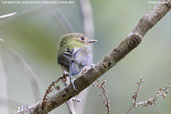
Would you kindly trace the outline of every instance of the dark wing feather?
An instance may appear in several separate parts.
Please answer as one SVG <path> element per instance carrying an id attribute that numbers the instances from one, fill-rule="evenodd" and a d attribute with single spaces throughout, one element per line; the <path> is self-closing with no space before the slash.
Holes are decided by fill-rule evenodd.
<path id="1" fill-rule="evenodd" d="M 63 66 L 64 69 L 68 72 L 69 72 L 69 70 L 72 58 L 73 53 L 72 50 L 66 49 L 64 49 L 66 50 L 62 53 L 58 55 L 58 65 L 59 63 L 62 67 Z"/>

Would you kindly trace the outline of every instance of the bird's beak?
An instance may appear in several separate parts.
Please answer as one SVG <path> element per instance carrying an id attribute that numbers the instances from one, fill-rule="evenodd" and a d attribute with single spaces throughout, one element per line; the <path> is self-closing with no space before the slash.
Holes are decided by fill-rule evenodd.
<path id="1" fill-rule="evenodd" d="M 89 39 L 88 44 L 91 43 L 96 43 L 98 41 L 96 40 L 90 40 Z"/>

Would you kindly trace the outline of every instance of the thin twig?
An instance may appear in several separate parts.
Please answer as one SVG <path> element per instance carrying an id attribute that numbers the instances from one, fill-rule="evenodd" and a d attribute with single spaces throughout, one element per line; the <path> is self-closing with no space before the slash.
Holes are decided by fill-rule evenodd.
<path id="1" fill-rule="evenodd" d="M 134 107 L 134 105 L 132 105 L 125 114 L 128 114 Z"/>
<path id="2" fill-rule="evenodd" d="M 147 107 L 151 106 L 155 106 L 157 103 L 158 96 L 159 97 L 165 98 L 167 95 L 169 91 L 168 90 L 170 87 L 171 89 L 171 85 L 169 84 L 165 87 L 164 88 L 160 88 L 158 92 L 155 94 L 153 98 L 149 98 L 149 99 L 145 101 L 137 102 L 137 98 L 139 94 L 139 91 L 143 82 L 145 81 L 141 79 L 139 80 L 141 81 L 137 82 L 138 86 L 137 90 L 132 97 L 133 99 L 133 104 L 132 105 L 125 114 L 127 114 L 134 108 L 136 108 L 140 106 Z"/>
<path id="3" fill-rule="evenodd" d="M 100 90 L 101 88 L 101 93 L 98 95 L 103 96 L 104 99 L 103 104 L 104 102 L 106 109 L 107 107 L 107 114 L 111 113 L 110 112 L 110 104 L 108 96 L 105 88 L 106 80 L 101 83 L 99 80 L 95 81 L 95 84 L 94 82 L 93 86 L 97 86 Z"/>
<path id="4" fill-rule="evenodd" d="M 42 100 L 43 100 L 42 107 L 43 109 L 46 105 L 46 101 L 48 100 L 48 95 L 53 91 L 54 87 L 56 91 L 57 89 L 59 92 L 60 88 L 59 86 L 55 86 L 59 83 L 58 82 L 62 80 L 64 83 L 66 81 L 67 75 L 68 74 L 62 74 L 64 75 L 60 77 L 55 81 L 54 81 L 49 85 L 47 90 L 46 91 Z"/>
<path id="5" fill-rule="evenodd" d="M 27 18 L 31 18 L 29 17 L 34 16 L 41 13 L 44 13 L 57 7 L 54 5 L 40 5 L 40 6 L 32 8 L 30 8 L 26 10 L 22 11 L 24 12 L 18 13 L 17 12 L 17 16 L 13 16 L 8 19 L 9 20 L 1 21 L 0 24 L 0 30 L 3 29 L 9 25 L 16 22 L 23 20 Z"/>
<path id="6" fill-rule="evenodd" d="M 27 75 L 25 76 L 28 76 L 30 80 L 30 84 L 31 83 L 30 85 L 32 86 L 33 95 L 36 102 L 40 100 L 40 91 L 38 81 L 37 76 L 29 64 L 27 63 L 26 62 L 22 56 L 17 52 L 11 48 L 8 48 L 7 51 L 11 53 L 9 54 L 12 54 L 17 61 L 21 67 L 22 70 L 23 68 L 23 70 Z"/>
<path id="7" fill-rule="evenodd" d="M 144 81 L 145 80 L 140 79 L 139 82 L 137 82 L 138 87 L 136 91 L 136 93 L 135 91 L 133 97 L 132 95 L 133 100 L 133 104 L 132 105 L 125 114 L 128 114 L 133 108 L 134 107 L 135 107 L 137 99 L 139 92 L 140 89 L 142 84 Z"/>
<path id="8" fill-rule="evenodd" d="M 0 51 L 0 95 L 3 97 L 9 98 L 8 97 L 7 82 L 7 77 L 4 65 L 3 60 L 3 56 L 1 54 L 1 49 Z M 0 113 L 3 114 L 8 114 L 8 108 L 7 107 L 3 107 L 1 104 L 0 109 Z"/>
<path id="9" fill-rule="evenodd" d="M 143 82 L 145 81 L 142 79 L 140 79 L 139 82 L 137 82 L 138 87 L 135 93 L 134 92 L 134 96 L 131 97 L 134 99 L 133 103 L 136 103 L 139 92 Z"/>
<path id="10" fill-rule="evenodd" d="M 67 33 L 70 33 L 74 31 L 74 30 L 71 24 L 67 18 L 58 10 L 56 8 L 55 15 L 53 16 L 55 21 L 57 21 L 60 25 L 61 23 L 61 26 L 65 29 Z"/>
<path id="11" fill-rule="evenodd" d="M 4 42 L 3 41 L 5 40 L 1 38 L 0 37 L 0 41 Z"/>
<path id="12" fill-rule="evenodd" d="M 93 14 L 90 0 L 80 0 L 81 13 L 82 13 L 83 18 L 83 22 L 84 32 L 86 36 L 90 39 L 93 39 L 94 37 L 94 30 L 95 32 L 94 27 Z"/>
<path id="13" fill-rule="evenodd" d="M 1 96 L 6 97 L 6 99 L 8 99 L 7 90 L 7 78 L 3 62 L 3 59 L 1 55 L 1 49 L 0 51 L 0 90 Z M 0 16 L 0 19 L 2 19 L 13 16 L 17 14 L 16 12 L 12 13 L 11 13 Z M 9 113 L 8 112 L 8 108 L 6 107 L 0 106 L 0 113 L 5 114 Z M 3 100 L 5 99 L 0 99 L 0 103 L 8 104 L 10 102 L 5 101 Z M 4 41 L 5 40 L 0 38 L 0 41 Z"/>
<path id="14" fill-rule="evenodd" d="M 13 16 L 17 14 L 17 12 L 12 12 L 14 13 L 11 13 L 0 16 L 0 20 L 1 19 Z"/>

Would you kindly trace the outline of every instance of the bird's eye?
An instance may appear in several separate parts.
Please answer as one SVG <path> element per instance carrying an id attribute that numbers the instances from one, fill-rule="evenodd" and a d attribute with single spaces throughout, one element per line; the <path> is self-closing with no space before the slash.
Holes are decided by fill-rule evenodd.
<path id="1" fill-rule="evenodd" d="M 81 40 L 83 40 L 84 42 L 85 39 L 83 35 L 81 38 Z"/>

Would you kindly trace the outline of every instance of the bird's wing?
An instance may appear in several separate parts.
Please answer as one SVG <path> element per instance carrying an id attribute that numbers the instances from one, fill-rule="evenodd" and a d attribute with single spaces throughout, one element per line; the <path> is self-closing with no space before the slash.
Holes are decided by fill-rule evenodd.
<path id="1" fill-rule="evenodd" d="M 73 53 L 72 50 L 66 49 L 65 48 L 64 52 L 59 54 L 58 57 L 58 64 L 60 64 L 64 67 L 67 72 L 68 70 L 69 72 L 70 64 L 72 60 Z"/>

